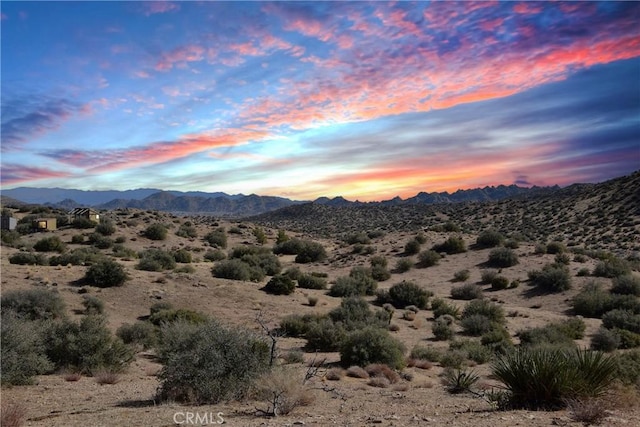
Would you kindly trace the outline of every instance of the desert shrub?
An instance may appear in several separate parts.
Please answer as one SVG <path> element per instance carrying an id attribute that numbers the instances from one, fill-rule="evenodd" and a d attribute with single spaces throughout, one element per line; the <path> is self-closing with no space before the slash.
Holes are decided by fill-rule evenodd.
<path id="1" fill-rule="evenodd" d="M 181 224 L 175 234 L 180 237 L 189 238 L 196 238 L 197 236 L 197 231 L 195 227 L 190 222 L 186 222 L 182 224 Z"/>
<path id="2" fill-rule="evenodd" d="M 154 240 L 165 240 L 167 236 L 168 231 L 165 225 L 159 223 L 155 223 L 148 226 L 146 228 L 143 232 L 143 236 L 149 239 Z"/>
<path id="3" fill-rule="evenodd" d="M 584 286 L 583 290 L 572 299 L 572 307 L 575 314 L 590 317 L 601 317 L 605 312 L 609 310 L 611 297 L 609 293 L 597 282 L 589 282 Z"/>
<path id="4" fill-rule="evenodd" d="M 464 270 L 459 270 L 454 273 L 453 281 L 458 282 L 463 282 L 469 279 L 470 275 L 470 271 L 467 269 L 462 269 Z"/>
<path id="5" fill-rule="evenodd" d="M 104 236 L 109 236 L 115 233 L 116 229 L 115 225 L 112 221 L 108 220 L 101 220 L 99 224 L 95 226 L 95 232 L 100 234 Z"/>
<path id="6" fill-rule="evenodd" d="M 378 364 L 385 364 L 392 368 L 399 369 L 405 367 L 404 346 L 400 341 L 395 339 L 385 330 L 378 328 L 368 327 L 363 329 L 354 331 L 347 335 L 340 347 L 340 361 L 343 366 L 347 367 L 355 365 L 360 366 L 364 366 L 375 363 Z"/>
<path id="7" fill-rule="evenodd" d="M 324 261 L 327 257 L 327 255 L 324 247 L 322 244 L 315 242 L 307 242 L 304 246 L 302 251 L 298 253 L 295 259 L 295 263 L 307 263 Z"/>
<path id="8" fill-rule="evenodd" d="M 343 299 L 339 307 L 334 309 L 329 312 L 329 317 L 333 322 L 341 324 L 348 331 L 359 329 L 369 326 L 381 327 L 385 327 L 388 322 L 388 315 L 382 311 L 375 312 L 371 310 L 369 303 L 361 297 L 349 297 Z"/>
<path id="9" fill-rule="evenodd" d="M 204 236 L 204 240 L 212 246 L 223 249 L 227 248 L 227 235 L 226 231 L 222 228 L 215 230 L 208 233 Z"/>
<path id="10" fill-rule="evenodd" d="M 466 358 L 475 362 L 479 364 L 483 364 L 488 362 L 492 358 L 492 353 L 490 349 L 484 346 L 477 340 L 463 339 L 465 340 L 458 340 L 450 342 L 449 347 L 452 350 L 460 350 L 466 353 Z"/>
<path id="11" fill-rule="evenodd" d="M 631 349 L 635 348 L 640 347 L 640 334 L 628 330 L 622 329 L 615 329 L 613 330 L 620 339 L 619 349 Z"/>
<path id="12" fill-rule="evenodd" d="M 605 313 L 602 317 L 602 325 L 606 328 L 611 329 L 616 328 L 630 331 L 637 334 L 640 334 L 640 314 L 636 314 L 630 310 L 615 309 Z"/>
<path id="13" fill-rule="evenodd" d="M 404 254 L 408 256 L 410 255 L 414 255 L 420 252 L 421 246 L 420 242 L 414 239 L 412 239 L 405 244 L 404 250 Z"/>
<path id="14" fill-rule="evenodd" d="M 327 289 L 327 280 L 322 277 L 318 277 L 311 274 L 303 274 L 297 279 L 299 288 L 310 289 Z"/>
<path id="15" fill-rule="evenodd" d="M 370 270 L 362 267 L 355 267 L 352 268 L 348 277 L 343 276 L 338 278 L 329 291 L 329 295 L 337 297 L 343 297 L 361 295 L 374 295 L 378 284 L 370 275 Z"/>
<path id="16" fill-rule="evenodd" d="M 476 299 L 469 302 L 464 309 L 462 315 L 462 319 L 478 314 L 485 316 L 492 322 L 496 324 L 502 324 L 505 322 L 504 311 L 502 307 L 497 304 L 490 301 L 480 299 Z"/>
<path id="17" fill-rule="evenodd" d="M 464 369 L 456 368 L 446 368 L 443 373 L 443 382 L 446 388 L 449 393 L 456 394 L 471 391 L 471 389 L 480 378 L 474 371 L 468 371 Z"/>
<path id="18" fill-rule="evenodd" d="M 158 398 L 163 401 L 174 401 L 195 404 L 213 404 L 222 401 L 244 397 L 256 379 L 269 370 L 270 348 L 265 341 L 253 333 L 243 329 L 226 327 L 213 320 L 197 325 L 181 322 L 165 325 L 162 329 L 162 342 L 159 354 L 164 365 L 158 376 L 161 382 L 158 392 Z"/>
<path id="19" fill-rule="evenodd" d="M 115 261 L 108 259 L 103 259 L 91 265 L 85 274 L 84 279 L 90 285 L 104 288 L 107 287 L 122 286 L 128 278 L 128 276 L 123 265 Z"/>
<path id="20" fill-rule="evenodd" d="M 620 337 L 615 331 L 601 327 L 591 338 L 590 349 L 598 351 L 610 352 L 615 350 L 619 347 L 621 342 Z"/>
<path id="21" fill-rule="evenodd" d="M 284 317 L 280 322 L 280 326 L 279 330 L 287 337 L 304 337 L 308 331 L 311 325 L 319 322 L 321 318 L 315 315 L 304 315 L 292 314 Z"/>
<path id="22" fill-rule="evenodd" d="M 481 232 L 477 238 L 476 243 L 479 247 L 486 248 L 494 247 L 502 245 L 505 239 L 503 235 L 499 232 L 495 230 L 486 230 Z"/>
<path id="23" fill-rule="evenodd" d="M 487 270 L 483 270 L 481 274 L 481 282 L 485 284 L 490 284 L 495 277 L 499 274 L 497 270 L 489 269 Z"/>
<path id="24" fill-rule="evenodd" d="M 465 333 L 472 336 L 480 336 L 488 332 L 492 329 L 493 325 L 492 320 L 485 315 L 481 314 L 474 314 L 472 315 L 466 316 L 461 319 L 461 325 Z"/>
<path id="25" fill-rule="evenodd" d="M 117 372 L 126 368 L 133 359 L 133 351 L 118 339 L 113 337 L 106 325 L 106 319 L 102 316 L 91 315 L 83 317 L 79 323 L 66 319 L 51 324 L 46 333 L 45 338 L 48 358 L 59 368 L 72 369 L 84 373 L 92 374 L 101 369 L 109 369 Z"/>
<path id="26" fill-rule="evenodd" d="M 107 249 L 113 246 L 114 242 L 113 239 L 98 233 L 91 233 L 88 237 L 88 243 L 96 248 L 101 249 Z"/>
<path id="27" fill-rule="evenodd" d="M 432 250 L 428 250 L 418 253 L 418 262 L 416 265 L 421 268 L 425 268 L 437 265 L 441 257 L 439 253 Z"/>
<path id="28" fill-rule="evenodd" d="M 438 244 L 434 245 L 432 249 L 439 253 L 444 252 L 448 254 L 454 254 L 466 252 L 466 244 L 462 238 L 458 236 L 450 236 L 445 242 Z"/>
<path id="29" fill-rule="evenodd" d="M 116 334 L 125 344 L 134 344 L 141 345 L 145 350 L 153 347 L 158 343 L 157 330 L 152 323 L 145 321 L 139 321 L 132 324 L 124 324 L 117 329 Z"/>
<path id="30" fill-rule="evenodd" d="M 275 254 L 296 255 L 302 252 L 303 248 L 307 243 L 307 241 L 298 238 L 288 239 L 290 238 L 284 239 L 281 242 L 278 237 L 276 244 L 273 249 L 273 253 Z"/>
<path id="31" fill-rule="evenodd" d="M 388 270 L 387 267 L 379 264 L 376 264 L 371 266 L 371 276 L 374 280 L 379 281 L 384 281 L 388 280 L 391 276 L 391 274 Z"/>
<path id="32" fill-rule="evenodd" d="M 296 283 L 286 275 L 277 275 L 272 277 L 266 285 L 265 284 L 264 290 L 268 293 L 276 295 L 289 295 L 293 293 L 295 289 Z"/>
<path id="33" fill-rule="evenodd" d="M 418 344 L 411 350 L 410 357 L 411 359 L 425 360 L 436 363 L 440 361 L 442 356 L 442 351 L 436 347 L 430 346 L 425 346 Z"/>
<path id="34" fill-rule="evenodd" d="M 307 406 L 313 402 L 314 396 L 310 390 L 299 380 L 291 369 L 279 367 L 265 374 L 258 379 L 254 387 L 254 394 L 257 399 L 268 404 L 267 409 L 259 409 L 262 413 L 273 416 L 287 415 L 296 408 L 300 406 Z"/>
<path id="35" fill-rule="evenodd" d="M 244 255 L 239 259 L 252 268 L 259 269 L 265 275 L 269 275 L 273 276 L 281 273 L 282 267 L 277 256 L 269 252 L 262 251 Z M 237 258 L 232 256 L 233 259 Z"/>
<path id="36" fill-rule="evenodd" d="M 620 258 L 614 257 L 611 257 L 599 262 L 596 266 L 592 274 L 597 277 L 603 277 L 612 278 L 625 275 L 631 274 L 631 269 L 629 263 L 625 260 Z"/>
<path id="37" fill-rule="evenodd" d="M 513 349 L 513 342 L 507 329 L 503 326 L 494 325 L 489 331 L 482 334 L 480 343 L 495 354 L 505 354 Z"/>
<path id="38" fill-rule="evenodd" d="M 181 263 L 191 263 L 192 261 L 192 256 L 191 252 L 185 249 L 180 249 L 178 250 L 173 252 L 173 256 L 176 262 Z"/>
<path id="39" fill-rule="evenodd" d="M 33 247 L 36 251 L 41 252 L 57 252 L 62 253 L 66 249 L 66 245 L 62 242 L 58 236 L 50 236 L 39 240 L 35 243 Z"/>
<path id="40" fill-rule="evenodd" d="M 125 245 L 119 244 L 115 244 L 113 247 L 112 252 L 113 250 L 113 256 L 118 258 L 133 259 L 137 258 L 138 254 L 134 249 L 123 246 Z"/>
<path id="41" fill-rule="evenodd" d="M 82 298 L 82 304 L 84 308 L 84 314 L 88 315 L 93 314 L 103 314 L 105 305 L 102 300 L 94 296 L 85 294 Z"/>
<path id="42" fill-rule="evenodd" d="M 153 303 L 150 307 L 150 315 L 154 315 L 156 313 L 160 311 L 174 309 L 173 305 L 169 302 L 165 301 L 160 301 Z"/>
<path id="43" fill-rule="evenodd" d="M 546 245 L 546 253 L 551 254 L 558 254 L 566 252 L 566 248 L 561 242 L 553 241 L 555 242 L 551 242 Z"/>
<path id="44" fill-rule="evenodd" d="M 503 384 L 507 392 L 509 406 L 516 408 L 539 409 L 551 409 L 565 406 L 567 399 L 600 396 L 605 392 L 615 379 L 616 367 L 614 359 L 599 352 L 584 350 L 565 351 L 556 349 L 540 349 L 521 348 L 500 356 L 492 364 L 492 375 Z"/>
<path id="45" fill-rule="evenodd" d="M 436 319 L 432 325 L 432 333 L 434 334 L 435 340 L 442 341 L 451 339 L 455 333 L 453 326 L 454 317 L 446 314 L 436 318 Z"/>
<path id="46" fill-rule="evenodd" d="M 503 290 L 508 288 L 510 284 L 510 283 L 509 279 L 503 276 L 497 275 L 499 276 L 494 277 L 491 282 L 491 288 L 494 290 Z"/>
<path id="47" fill-rule="evenodd" d="M 532 271 L 528 272 L 528 276 L 534 286 L 538 287 L 547 292 L 561 292 L 571 288 L 571 280 L 568 268 L 564 265 L 552 264 L 546 264 L 541 271 Z"/>
<path id="48" fill-rule="evenodd" d="M 404 258 L 400 259 L 396 262 L 394 270 L 398 273 L 403 273 L 409 271 L 413 267 L 413 263 L 410 259 Z"/>
<path id="49" fill-rule="evenodd" d="M 403 308 L 410 305 L 414 305 L 421 309 L 426 309 L 428 300 L 433 294 L 411 281 L 403 281 L 392 286 L 389 290 L 390 303 L 394 305 L 397 308 Z"/>
<path id="50" fill-rule="evenodd" d="M 483 298 L 483 292 L 482 288 L 472 283 L 468 283 L 463 285 L 451 288 L 450 294 L 453 299 L 460 300 L 468 300 L 479 299 Z"/>
<path id="51" fill-rule="evenodd" d="M 65 313 L 65 306 L 64 302 L 58 293 L 43 289 L 35 289 L 6 291 L 0 299 L 0 304 L 2 311 L 13 311 L 20 317 L 31 320 L 54 319 L 64 317 Z"/>
<path id="52" fill-rule="evenodd" d="M 375 255 L 377 256 L 373 256 L 369 259 L 371 267 L 380 266 L 385 268 L 388 266 L 388 262 L 386 258 L 385 257 L 380 255 Z"/>
<path id="53" fill-rule="evenodd" d="M 531 328 L 518 332 L 518 336 L 523 346 L 545 346 L 552 345 L 573 347 L 575 339 L 583 338 L 585 327 L 584 321 L 578 318 L 574 318 L 564 321 L 551 323 L 541 327 Z"/>
<path id="54" fill-rule="evenodd" d="M 454 350 L 448 349 L 442 356 L 440 361 L 440 365 L 444 368 L 448 368 L 461 369 L 466 360 L 466 352 L 459 350 Z"/>
<path id="55" fill-rule="evenodd" d="M 431 303 L 431 309 L 436 319 L 443 315 L 449 315 L 456 319 L 460 318 L 460 309 L 456 306 L 447 302 L 447 301 L 441 298 L 434 298 Z"/>
<path id="56" fill-rule="evenodd" d="M 615 377 L 620 380 L 624 384 L 631 385 L 635 385 L 636 387 L 640 387 L 640 350 L 634 350 L 617 354 L 613 358 L 615 365 Z"/>
<path id="57" fill-rule="evenodd" d="M 3 304 L 0 327 L 1 331 L 1 357 L 0 361 L 2 366 L 1 385 L 23 385 L 32 384 L 35 376 L 46 373 L 54 367 L 46 356 L 42 329 L 39 323 L 20 317 L 14 310 L 6 309 Z"/>
<path id="58" fill-rule="evenodd" d="M 259 281 L 263 280 L 265 275 L 263 271 L 260 267 L 253 267 L 246 263 L 238 259 L 231 259 L 218 262 L 212 269 L 212 273 L 214 277 L 234 280 L 259 282 Z"/>
<path id="59" fill-rule="evenodd" d="M 21 235 L 15 230 L 6 230 L 2 229 L 4 230 L 0 230 L 0 239 L 5 245 L 16 247 L 20 241 L 20 239 Z"/>
<path id="60" fill-rule="evenodd" d="M 161 326 L 168 323 L 183 322 L 195 324 L 200 324 L 205 323 L 210 319 L 204 314 L 195 310 L 185 309 L 175 309 L 171 308 L 171 309 L 158 310 L 151 314 L 148 320 L 154 325 Z"/>
<path id="61" fill-rule="evenodd" d="M 160 271 L 174 269 L 176 266 L 176 260 L 172 253 L 161 249 L 152 248 L 143 251 L 139 253 L 140 259 L 136 267 L 137 269 L 147 271 Z"/>
<path id="62" fill-rule="evenodd" d="M 56 265 L 90 265 L 102 259 L 103 255 L 95 248 L 77 248 L 72 251 L 60 255 L 49 257 L 49 265 L 55 266 Z"/>
<path id="63" fill-rule="evenodd" d="M 216 261 L 220 261 L 226 259 L 227 257 L 226 253 L 219 249 L 215 249 L 213 250 L 207 250 L 203 257 L 205 260 L 214 262 Z"/>
<path id="64" fill-rule="evenodd" d="M 303 363 L 304 363 L 304 352 L 303 352 L 299 350 L 292 350 L 282 355 L 282 358 L 286 364 Z"/>
<path id="65" fill-rule="evenodd" d="M 14 254 L 9 257 L 9 261 L 11 264 L 26 265 L 48 265 L 48 261 L 45 255 L 41 254 L 37 254 L 26 252 L 19 252 Z"/>
<path id="66" fill-rule="evenodd" d="M 513 266 L 518 264 L 519 262 L 518 258 L 515 252 L 511 249 L 504 247 L 491 250 L 487 264 L 490 266 L 497 268 L 505 268 Z"/>
<path id="67" fill-rule="evenodd" d="M 618 294 L 627 295 L 640 296 L 640 278 L 629 274 L 619 276 L 613 279 L 613 285 L 611 289 L 611 293 Z"/>
<path id="68" fill-rule="evenodd" d="M 520 245 L 518 240 L 513 239 L 509 239 L 505 241 L 504 246 L 511 249 L 518 249 Z"/>
<path id="69" fill-rule="evenodd" d="M 324 351 L 328 352 L 337 351 L 342 344 L 347 334 L 347 332 L 341 323 L 336 324 L 331 319 L 325 318 L 313 323 L 310 323 L 305 335 L 307 342 L 306 349 L 313 351 Z"/>
<path id="70" fill-rule="evenodd" d="M 555 255 L 554 259 L 554 263 L 558 264 L 569 265 L 571 261 L 570 255 L 568 253 L 562 252 L 564 253 L 559 253 Z"/>
<path id="71" fill-rule="evenodd" d="M 363 244 L 365 245 L 371 243 L 371 240 L 369 236 L 364 232 L 356 232 L 358 233 L 353 233 L 346 236 L 345 239 L 346 242 L 351 245 L 356 244 Z"/>
<path id="72" fill-rule="evenodd" d="M 26 420 L 26 416 L 27 412 L 26 407 L 21 404 L 17 403 L 9 403 L 6 401 L 2 402 L 0 421 L 0 425 L 7 427 L 19 427 L 23 426 Z"/>
<path id="73" fill-rule="evenodd" d="M 96 226 L 96 222 L 95 222 L 84 217 L 78 217 L 74 219 L 72 223 L 72 227 L 78 229 L 86 229 L 93 228 Z"/>

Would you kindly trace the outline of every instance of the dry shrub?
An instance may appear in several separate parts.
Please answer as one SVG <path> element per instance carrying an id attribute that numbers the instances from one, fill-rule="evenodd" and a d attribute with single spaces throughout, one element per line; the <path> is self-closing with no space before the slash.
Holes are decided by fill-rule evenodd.
<path id="1" fill-rule="evenodd" d="M 403 313 L 403 319 L 409 321 L 413 321 L 416 317 L 416 313 L 413 311 L 409 310 L 405 310 Z"/>
<path id="2" fill-rule="evenodd" d="M 433 365 L 430 361 L 426 360 L 416 359 L 410 358 L 408 361 L 408 367 L 413 367 L 426 370 L 430 369 L 434 366 Z"/>
<path id="3" fill-rule="evenodd" d="M 388 328 L 390 332 L 396 332 L 400 330 L 400 326 L 399 325 L 394 323 L 395 324 L 390 324 Z"/>
<path id="4" fill-rule="evenodd" d="M 388 366 L 384 364 L 371 364 L 365 367 L 365 371 L 373 378 L 385 378 L 392 384 L 399 382 L 401 378 L 399 374 L 393 370 Z"/>
<path id="5" fill-rule="evenodd" d="M 20 404 L 10 403 L 3 403 L 1 408 L 0 425 L 4 427 L 19 427 L 23 425 L 25 421 L 26 415 L 26 410 L 24 406 Z"/>
<path id="6" fill-rule="evenodd" d="M 387 378 L 383 377 L 373 377 L 368 381 L 368 385 L 372 386 L 373 387 L 385 388 L 389 387 L 391 383 L 390 382 Z"/>
<path id="7" fill-rule="evenodd" d="M 337 381 L 341 380 L 344 375 L 344 370 L 343 370 L 339 368 L 333 368 L 329 370 L 328 370 L 325 376 L 327 380 L 336 381 Z"/>
<path id="8" fill-rule="evenodd" d="M 312 392 L 305 387 L 301 380 L 288 369 L 276 369 L 259 378 L 256 383 L 255 387 L 257 399 L 267 403 L 268 406 L 266 410 L 261 410 L 264 414 L 272 416 L 284 415 L 288 414 L 297 407 L 310 405 L 315 398 Z"/>
<path id="9" fill-rule="evenodd" d="M 101 385 L 110 384 L 115 384 L 120 381 L 120 377 L 117 372 L 109 371 L 98 371 L 94 376 L 97 383 Z"/>
<path id="10" fill-rule="evenodd" d="M 74 382 L 79 381 L 82 375 L 78 372 L 64 372 L 63 375 L 64 380 L 68 382 Z"/>
<path id="11" fill-rule="evenodd" d="M 358 366 L 352 366 L 347 369 L 346 374 L 347 376 L 355 378 L 367 379 L 369 378 L 369 374 L 362 368 Z"/>
<path id="12" fill-rule="evenodd" d="M 392 390 L 394 391 L 401 392 L 408 391 L 409 389 L 409 385 L 405 383 L 401 383 L 403 384 L 397 384 L 393 386 Z"/>
<path id="13" fill-rule="evenodd" d="M 601 425 L 604 420 L 611 414 L 607 409 L 608 406 L 604 400 L 596 398 L 589 398 L 587 399 L 571 399 L 566 402 L 570 418 L 574 421 L 583 423 L 584 426 L 597 425 Z"/>
<path id="14" fill-rule="evenodd" d="M 637 386 L 624 384 L 616 380 L 612 385 L 605 393 L 602 398 L 609 403 L 610 409 L 619 409 L 621 410 L 640 407 L 640 390 Z"/>

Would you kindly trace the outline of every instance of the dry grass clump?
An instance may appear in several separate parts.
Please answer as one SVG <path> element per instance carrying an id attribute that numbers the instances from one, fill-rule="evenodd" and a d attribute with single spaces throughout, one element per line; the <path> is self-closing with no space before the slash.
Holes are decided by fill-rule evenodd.
<path id="1" fill-rule="evenodd" d="M 589 398 L 587 399 L 571 399 L 566 402 L 570 418 L 574 421 L 581 422 L 584 426 L 597 425 L 601 425 L 606 418 L 611 415 L 607 408 L 607 404 L 604 400 L 596 398 Z"/>
<path id="2" fill-rule="evenodd" d="M 255 385 L 255 391 L 257 399 L 267 403 L 268 408 L 260 411 L 266 415 L 273 416 L 284 415 L 288 414 L 296 408 L 300 406 L 308 406 L 316 399 L 311 391 L 305 387 L 301 379 L 287 369 L 276 369 L 264 375 L 258 379 Z"/>
<path id="3" fill-rule="evenodd" d="M 97 383 L 101 385 L 110 384 L 117 384 L 120 380 L 120 376 L 116 372 L 110 371 L 98 371 L 94 376 Z"/>
<path id="4" fill-rule="evenodd" d="M 327 380 L 336 381 L 338 381 L 342 379 L 345 373 L 343 369 L 337 368 L 333 368 L 328 370 L 325 376 Z"/>
<path id="5" fill-rule="evenodd" d="M 383 388 L 387 388 L 389 387 L 391 383 L 387 378 L 383 377 L 374 377 L 369 380 L 367 384 L 373 387 Z"/>
<path id="6" fill-rule="evenodd" d="M 26 409 L 23 405 L 14 403 L 3 403 L 1 408 L 0 425 L 4 427 L 19 427 L 23 425 L 25 421 L 26 415 Z"/>
<path id="7" fill-rule="evenodd" d="M 409 367 L 415 367 L 415 368 L 427 370 L 432 368 L 434 364 L 427 360 L 416 359 L 414 358 L 410 358 L 407 363 L 408 368 Z"/>
<path id="8" fill-rule="evenodd" d="M 362 368 L 358 366 L 350 366 L 346 371 L 346 375 L 350 377 L 363 379 L 367 379 L 369 378 L 369 374 Z"/>
<path id="9" fill-rule="evenodd" d="M 374 378 L 385 378 L 392 384 L 399 382 L 401 378 L 399 374 L 388 366 L 384 364 L 371 364 L 365 367 L 365 371 L 369 374 L 369 377 Z"/>
<path id="10" fill-rule="evenodd" d="M 68 382 L 74 382 L 79 381 L 82 376 L 79 372 L 63 372 L 62 377 L 63 375 L 64 380 Z"/>

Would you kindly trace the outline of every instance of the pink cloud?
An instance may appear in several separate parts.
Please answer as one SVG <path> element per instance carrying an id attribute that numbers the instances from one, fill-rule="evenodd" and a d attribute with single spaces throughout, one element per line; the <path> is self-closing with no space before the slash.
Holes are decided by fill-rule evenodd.
<path id="1" fill-rule="evenodd" d="M 172 69 L 177 64 L 185 64 L 189 62 L 196 62 L 204 60 L 204 55 L 206 51 L 204 47 L 192 44 L 190 45 L 180 46 L 168 52 L 163 53 L 160 59 L 155 65 L 155 69 L 159 71 L 164 71 Z"/>
<path id="2" fill-rule="evenodd" d="M 68 177 L 74 175 L 72 172 L 66 171 L 58 171 L 46 168 L 36 167 L 31 167 L 23 165 L 9 164 L 3 164 L 0 170 L 0 182 L 4 185 L 11 185 L 43 179 Z"/>
<path id="3" fill-rule="evenodd" d="M 142 3 L 144 12 L 146 16 L 180 10 L 180 6 L 178 4 L 167 1 L 146 1 Z"/>

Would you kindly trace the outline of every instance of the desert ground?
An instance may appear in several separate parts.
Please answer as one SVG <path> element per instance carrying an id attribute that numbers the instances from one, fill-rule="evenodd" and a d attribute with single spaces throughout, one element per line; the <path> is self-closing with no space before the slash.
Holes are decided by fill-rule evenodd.
<path id="1" fill-rule="evenodd" d="M 84 375 L 71 381 L 63 371 L 37 377 L 34 385 L 3 387 L 1 397 L 4 410 L 12 405 L 24 411 L 23 419 L 26 426 L 167 426 L 192 424 L 186 418 L 189 413 L 198 413 L 201 425 L 219 422 L 232 426 L 364 426 L 371 425 L 394 426 L 579 426 L 568 409 L 552 411 L 497 410 L 484 399 L 471 393 L 450 394 L 442 383 L 443 368 L 436 362 L 424 369 L 406 367 L 401 381 L 384 388 L 369 386 L 366 379 L 342 376 L 337 380 L 328 378 L 327 373 L 336 370 L 340 357 L 338 353 L 304 352 L 304 363 L 291 363 L 286 365 L 301 381 L 313 364 L 321 365 L 306 385 L 313 395 L 313 401 L 283 416 L 269 417 L 260 414 L 266 403 L 250 399 L 203 406 L 157 401 L 156 394 L 159 384 L 157 374 L 162 367 L 154 358 L 153 350 L 139 350 L 133 362 L 114 384 L 99 384 L 94 377 Z M 290 295 L 272 295 L 261 290 L 270 277 L 259 283 L 214 278 L 211 272 L 213 263 L 202 258 L 209 246 L 201 237 L 215 228 L 224 227 L 228 236 L 227 249 L 242 245 L 256 246 L 255 222 L 186 216 L 150 211 L 121 210 L 102 214 L 116 225 L 115 238 L 120 237 L 126 247 L 136 252 L 151 248 L 171 250 L 186 249 L 194 255 L 189 269 L 155 272 L 136 270 L 138 259 L 118 258 L 130 277 L 122 287 L 99 288 L 81 284 L 87 266 L 47 266 L 10 264 L 8 259 L 14 254 L 29 248 L 42 237 L 56 235 L 65 243 L 68 251 L 88 245 L 71 243 L 73 235 L 94 232 L 66 227 L 53 231 L 22 236 L 20 245 L 3 245 L 0 259 L 2 294 L 19 289 L 45 288 L 56 292 L 64 299 L 68 316 L 76 320 L 83 315 L 82 297 L 85 293 L 103 300 L 109 328 L 115 332 L 121 325 L 134 322 L 148 315 L 150 306 L 159 301 L 204 313 L 227 324 L 242 326 L 260 333 L 264 332 L 257 319 L 270 328 L 276 328 L 283 317 L 290 314 L 325 313 L 340 305 L 341 299 L 329 296 L 326 290 L 297 289 Z M 319 241 L 327 250 L 328 260 L 298 265 L 291 254 L 278 256 L 284 270 L 296 266 L 304 272 L 325 273 L 330 284 L 356 266 L 368 266 L 371 256 L 384 256 L 392 271 L 390 279 L 378 283 L 378 289 L 387 289 L 402 281 L 411 281 L 462 308 L 468 301 L 451 300 L 451 289 L 464 283 L 480 283 L 491 248 L 474 248 L 478 233 L 437 231 L 432 227 L 391 227 L 366 245 L 374 249 L 359 253 L 343 239 L 345 232 L 287 229 L 288 236 Z M 506 314 L 507 328 L 517 345 L 519 331 L 571 317 L 570 301 L 593 277 L 578 275 L 580 270 L 593 270 L 599 260 L 589 257 L 578 262 L 572 257 L 568 265 L 573 288 L 559 293 L 533 293 L 526 274 L 554 261 L 555 255 L 539 253 L 535 248 L 541 241 L 520 241 L 515 250 L 520 262 L 500 272 L 511 281 L 519 280 L 521 284 L 515 288 L 493 291 L 490 285 L 482 285 L 484 297 L 502 306 Z M 424 236 L 423 250 L 445 241 L 450 235 L 462 236 L 468 248 L 466 252 L 444 256 L 437 265 L 426 268 L 414 268 L 402 273 L 393 271 L 394 264 L 401 258 L 410 258 L 415 264 L 416 256 L 404 256 L 404 247 L 419 233 Z M 392 321 L 392 335 L 404 343 L 408 352 L 417 344 L 447 349 L 449 341 L 435 341 L 431 329 L 433 314 L 430 309 L 420 310 L 413 319 L 403 319 L 403 309 L 396 309 Z M 640 407 L 636 397 L 626 389 L 623 398 L 614 393 L 609 395 L 610 411 L 602 425 L 619 426 L 640 426 Z M 489 375 L 489 364 L 466 361 L 481 377 L 475 388 L 480 392 L 499 385 Z M 278 337 L 277 350 L 281 357 L 291 351 L 304 350 L 305 339 Z M 167 239 L 156 242 L 143 236 L 144 229 L 152 222 L 169 225 Z M 590 338 L 599 328 L 602 320 L 585 318 L 586 332 L 577 345 L 588 348 Z M 267 239 L 261 246 L 273 247 L 279 228 L 272 222 L 263 226 Z M 180 237 L 174 233 L 187 220 L 196 227 L 197 237 Z M 346 232 L 367 231 L 367 221 L 348 225 Z M 469 269 L 469 277 L 461 282 L 454 282 L 454 273 Z M 636 231 L 640 226 L 637 213 L 631 220 Z M 447 216 L 433 216 L 432 221 L 447 221 Z M 318 297 L 316 306 L 309 305 L 309 297 Z M 375 296 L 366 296 L 373 308 Z M 610 279 L 600 279 L 605 286 L 610 286 Z M 635 247 L 626 245 L 626 255 Z M 112 249 L 102 249 L 105 254 L 110 255 Z"/>

